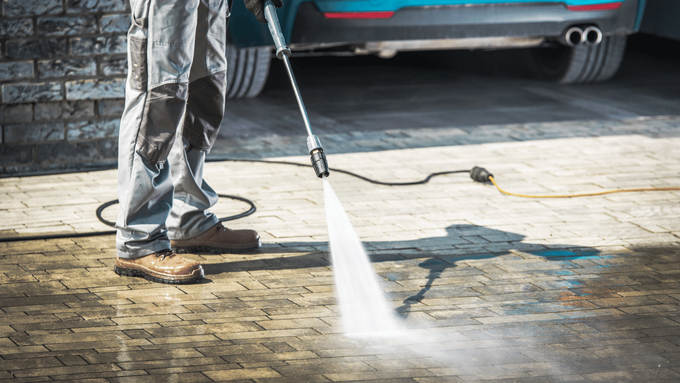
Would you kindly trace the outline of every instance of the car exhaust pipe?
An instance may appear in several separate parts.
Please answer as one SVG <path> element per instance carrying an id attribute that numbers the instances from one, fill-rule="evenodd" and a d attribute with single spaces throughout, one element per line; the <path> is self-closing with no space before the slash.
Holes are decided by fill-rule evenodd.
<path id="1" fill-rule="evenodd" d="M 570 47 L 574 47 L 583 44 L 585 40 L 584 32 L 581 28 L 577 27 L 570 27 L 564 34 L 560 39 L 561 43 Z"/>
<path id="2" fill-rule="evenodd" d="M 599 44 L 603 40 L 603 35 L 601 31 L 598 27 L 594 26 L 590 26 L 583 30 L 583 36 L 584 44 L 590 46 L 594 46 Z"/>

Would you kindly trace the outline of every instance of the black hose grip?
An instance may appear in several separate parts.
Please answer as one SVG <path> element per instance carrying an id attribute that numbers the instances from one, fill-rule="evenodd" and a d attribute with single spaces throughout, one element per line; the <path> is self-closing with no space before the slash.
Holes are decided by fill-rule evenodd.
<path id="1" fill-rule="evenodd" d="M 470 177 L 475 181 L 482 183 L 489 182 L 490 180 L 489 178 L 494 176 L 485 169 L 480 167 L 474 166 L 470 171 Z"/>
<path id="2" fill-rule="evenodd" d="M 311 162 L 317 177 L 321 178 L 324 176 L 329 177 L 329 168 L 327 160 L 323 150 L 319 149 L 313 151 L 311 155 Z"/>

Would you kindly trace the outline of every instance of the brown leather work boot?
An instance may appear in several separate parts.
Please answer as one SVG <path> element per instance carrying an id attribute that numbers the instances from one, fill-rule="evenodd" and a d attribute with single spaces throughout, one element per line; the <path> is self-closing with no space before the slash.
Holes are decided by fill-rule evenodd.
<path id="1" fill-rule="evenodd" d="M 192 238 L 179 240 L 171 240 L 171 245 L 172 249 L 178 252 L 186 252 L 203 251 L 219 253 L 226 252 L 243 252 L 256 249 L 260 247 L 260 238 L 257 232 L 253 230 L 232 230 L 224 227 L 220 222 L 203 233 Z"/>
<path id="2" fill-rule="evenodd" d="M 172 250 L 167 249 L 146 256 L 134 259 L 117 258 L 114 270 L 118 275 L 125 276 L 139 276 L 144 277 L 148 280 L 156 282 L 172 284 L 184 284 L 194 282 L 204 277 L 204 270 L 198 261 L 187 259 L 174 253 Z"/>

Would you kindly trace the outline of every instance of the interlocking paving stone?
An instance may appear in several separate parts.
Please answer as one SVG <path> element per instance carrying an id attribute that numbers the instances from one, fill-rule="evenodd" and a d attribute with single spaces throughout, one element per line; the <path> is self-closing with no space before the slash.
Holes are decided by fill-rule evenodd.
<path id="1" fill-rule="evenodd" d="M 262 367 L 260 368 L 253 368 L 231 369 L 212 371 L 205 372 L 204 374 L 214 381 L 232 381 L 242 379 L 253 379 L 277 377 L 281 376 L 278 372 L 271 368 L 267 367 Z"/>
<path id="2" fill-rule="evenodd" d="M 265 245 L 253 254 L 187 254 L 205 265 L 206 280 L 194 285 L 170 286 L 116 275 L 112 270 L 115 254 L 113 237 L 106 236 L 0 243 L 0 381 L 154 382 L 177 381 L 314 382 L 346 381 L 401 382 L 448 382 L 677 381 L 680 377 L 680 258 L 678 192 L 635 193 L 569 200 L 523 200 L 498 194 L 492 186 L 473 183 L 465 174 L 434 178 L 429 184 L 399 188 L 369 185 L 336 172 L 329 178 L 365 245 L 390 304 L 412 329 L 410 337 L 370 340 L 347 337 L 342 334 L 328 247 L 321 186 L 309 169 L 277 165 L 219 162 L 206 165 L 206 178 L 216 190 L 252 198 L 258 213 L 230 223 L 230 227 L 257 229 Z M 482 127 L 479 131 L 451 128 L 331 134 L 321 138 L 339 150 L 328 149 L 331 165 L 383 180 L 411 181 L 432 172 L 482 165 L 494 173 L 502 187 L 519 192 L 578 192 L 611 188 L 680 185 L 678 116 L 601 122 L 575 122 Z M 0 236 L 109 229 L 94 218 L 93 211 L 101 203 L 115 198 L 115 171 L 4 179 L 0 187 Z M 271 137 L 268 150 L 254 141 L 238 150 L 244 155 L 285 155 L 300 145 L 295 139 Z M 220 201 L 214 211 L 222 217 L 244 209 L 241 202 Z M 408 149 L 372 151 L 377 146 Z M 307 156 L 286 159 L 306 164 Z M 113 206 L 104 216 L 115 219 Z M 212 155 L 225 155 L 224 147 Z"/>

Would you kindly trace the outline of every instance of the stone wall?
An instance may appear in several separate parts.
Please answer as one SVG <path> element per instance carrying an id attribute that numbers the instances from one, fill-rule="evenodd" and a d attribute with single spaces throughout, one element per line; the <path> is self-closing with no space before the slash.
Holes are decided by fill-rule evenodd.
<path id="1" fill-rule="evenodd" d="M 126 47 L 126 34 L 130 24 L 128 0 L 1 0 L 0 5 L 0 86 L 0 121 L 2 132 L 0 139 L 0 177 L 112 166 L 116 164 L 119 121 L 123 106 L 124 86 L 127 70 Z"/>

